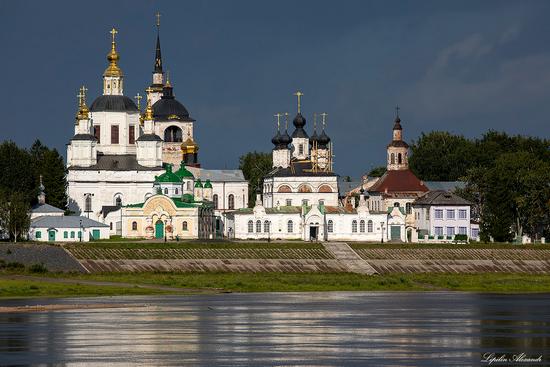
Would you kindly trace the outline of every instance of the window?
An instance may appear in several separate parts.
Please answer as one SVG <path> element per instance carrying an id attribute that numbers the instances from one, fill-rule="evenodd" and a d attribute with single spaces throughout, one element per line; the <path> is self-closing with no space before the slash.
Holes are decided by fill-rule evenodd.
<path id="1" fill-rule="evenodd" d="M 182 224 L 182 229 L 183 231 L 187 231 L 188 229 L 188 225 L 187 221 L 183 221 Z"/>
<path id="2" fill-rule="evenodd" d="M 458 234 L 462 235 L 466 235 L 467 233 L 467 228 L 465 227 L 458 227 Z"/>
<path id="3" fill-rule="evenodd" d="M 472 228 L 471 231 L 471 237 L 475 239 L 477 239 L 479 235 L 479 229 L 477 228 Z"/>
<path id="4" fill-rule="evenodd" d="M 352 233 L 357 233 L 357 222 L 358 221 L 354 220 L 352 222 Z"/>
<path id="5" fill-rule="evenodd" d="M 303 199 L 302 201 L 302 205 L 307 206 L 308 204 L 308 200 L 307 199 Z"/>
<path id="6" fill-rule="evenodd" d="M 292 192 L 292 188 L 291 190 L 290 186 L 286 185 L 283 185 L 279 186 L 279 187 L 277 191 L 280 193 L 288 193 Z"/>
<path id="7" fill-rule="evenodd" d="M 304 154 L 304 148 L 303 144 L 299 144 L 298 149 L 299 147 L 298 151 L 299 153 L 297 154 L 302 155 Z"/>
<path id="8" fill-rule="evenodd" d="M 327 230 L 329 233 L 333 233 L 334 229 L 334 224 L 332 220 L 329 220 L 327 224 Z"/>
<path id="9" fill-rule="evenodd" d="M 41 231 L 37 231 L 35 237 L 38 239 L 42 238 L 41 237 Z"/>
<path id="10" fill-rule="evenodd" d="M 289 220 L 287 223 L 287 232 L 289 233 L 293 233 L 293 224 L 292 220 Z"/>
<path id="11" fill-rule="evenodd" d="M 164 194 L 167 195 L 168 195 L 168 188 L 165 188 L 164 190 Z"/>
<path id="12" fill-rule="evenodd" d="M 63 236 L 63 238 L 67 239 L 68 237 L 68 231 L 64 231 Z"/>
<path id="13" fill-rule="evenodd" d="M 100 126 L 98 125 L 96 126 L 94 126 L 94 135 L 97 140 L 97 143 L 100 144 Z"/>
<path id="14" fill-rule="evenodd" d="M 113 224 L 111 221 L 109 226 L 110 228 L 111 231 L 113 228 Z"/>
<path id="15" fill-rule="evenodd" d="M 360 222 L 360 232 L 363 233 L 365 232 L 365 222 L 366 221 L 362 220 Z"/>
<path id="16" fill-rule="evenodd" d="M 135 127 L 134 125 L 130 125 L 129 128 L 129 144 L 135 144 Z"/>
<path id="17" fill-rule="evenodd" d="M 254 221 L 250 220 L 248 222 L 248 233 L 253 233 L 253 222 Z"/>
<path id="18" fill-rule="evenodd" d="M 176 187 L 174 191 L 175 195 L 178 195 L 179 193 L 178 187 L 177 189 Z"/>
<path id="19" fill-rule="evenodd" d="M 75 232 L 73 231 L 71 231 L 70 236 L 70 238 L 75 238 Z"/>
<path id="20" fill-rule="evenodd" d="M 322 199 L 321 198 L 318 202 L 319 206 L 323 206 L 324 204 L 324 200 Z"/>
<path id="21" fill-rule="evenodd" d="M 323 185 L 319 188 L 318 192 L 323 193 L 331 193 L 333 192 L 332 188 L 328 185 Z"/>
<path id="22" fill-rule="evenodd" d="M 213 205 L 215 209 L 218 209 L 218 196 L 219 195 L 215 194 L 213 196 Z"/>
<path id="23" fill-rule="evenodd" d="M 121 207 L 122 205 L 122 200 L 120 196 L 117 196 L 115 200 L 115 204 L 117 207 Z"/>
<path id="24" fill-rule="evenodd" d="M 391 153 L 391 161 L 390 159 L 391 163 L 391 164 L 395 164 L 395 157 L 394 153 Z"/>
<path id="25" fill-rule="evenodd" d="M 369 220 L 367 224 L 367 229 L 369 233 L 372 233 L 373 231 L 373 221 L 371 220 Z"/>
<path id="26" fill-rule="evenodd" d="M 164 141 L 167 142 L 182 142 L 182 131 L 179 127 L 175 126 L 169 126 L 164 132 Z"/>
<path id="27" fill-rule="evenodd" d="M 300 185 L 298 189 L 298 192 L 303 193 L 310 193 L 312 192 L 312 188 L 308 185 L 304 184 L 305 185 Z"/>
<path id="28" fill-rule="evenodd" d="M 270 231 L 270 222 L 266 220 L 265 222 L 264 220 L 264 231 L 265 233 L 269 233 Z"/>
<path id="29" fill-rule="evenodd" d="M 91 212 L 92 210 L 92 199 L 91 194 L 86 194 L 85 203 L 85 212 Z"/>
<path id="30" fill-rule="evenodd" d="M 412 212 L 412 207 L 411 203 L 406 203 L 406 214 L 411 214 Z"/>
<path id="31" fill-rule="evenodd" d="M 132 224 L 132 230 L 135 231 L 137 230 L 137 222 L 133 221 Z"/>
<path id="32" fill-rule="evenodd" d="M 397 207 L 399 208 L 400 207 L 400 203 L 398 202 L 394 202 L 394 205 L 392 206 Z"/>
<path id="33" fill-rule="evenodd" d="M 435 219 L 443 219 L 443 210 L 441 209 L 435 209 Z"/>
<path id="34" fill-rule="evenodd" d="M 455 219 L 455 210 L 449 209 L 448 208 L 446 215 L 447 213 L 447 219 Z"/>
<path id="35" fill-rule="evenodd" d="M 262 221 L 258 220 L 256 222 L 256 232 L 259 233 L 260 233 L 262 228 L 261 226 L 261 222 Z"/>
<path id="36" fill-rule="evenodd" d="M 228 197 L 228 208 L 230 209 L 234 209 L 235 207 L 235 201 L 233 193 L 232 195 L 231 193 Z"/>
<path id="37" fill-rule="evenodd" d="M 78 237 L 79 239 L 82 238 L 82 232 L 80 231 L 78 231 Z"/>
<path id="38" fill-rule="evenodd" d="M 435 235 L 438 236 L 443 236 L 443 227 L 437 227 L 433 228 L 435 229 Z"/>
<path id="39" fill-rule="evenodd" d="M 458 214 L 459 212 L 459 219 L 467 219 L 467 210 L 463 209 L 459 209 Z"/>
<path id="40" fill-rule="evenodd" d="M 447 236 L 454 236 L 455 232 L 455 228 L 453 227 L 447 227 Z"/>
<path id="41" fill-rule="evenodd" d="M 192 189 L 191 181 L 188 181 L 187 184 L 187 190 L 189 191 L 193 190 Z"/>
<path id="42" fill-rule="evenodd" d="M 399 164 L 403 163 L 402 162 L 402 157 L 401 153 L 398 153 L 397 158 L 398 165 Z"/>
<path id="43" fill-rule="evenodd" d="M 111 144 L 119 144 L 119 126 L 117 125 L 111 125 Z"/>
<path id="44" fill-rule="evenodd" d="M 286 206 L 292 206 L 292 200 L 290 199 L 286 199 Z"/>

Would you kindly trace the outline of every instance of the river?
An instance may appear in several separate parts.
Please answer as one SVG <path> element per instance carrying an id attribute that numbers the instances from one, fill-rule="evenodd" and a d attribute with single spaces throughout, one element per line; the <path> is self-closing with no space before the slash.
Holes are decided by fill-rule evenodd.
<path id="1" fill-rule="evenodd" d="M 440 292 L 329 292 L 325 293 L 260 293 L 183 296 L 105 297 L 78 299 L 1 300 L 0 306 L 38 305 L 111 304 L 116 308 L 79 308 L 53 311 L 0 313 L 0 365 L 133 365 L 156 366 L 174 365 L 281 366 L 420 366 L 478 366 L 483 353 L 524 353 L 530 357 L 542 355 L 543 363 L 525 364 L 540 366 L 550 364 L 550 294 L 510 295 Z"/>

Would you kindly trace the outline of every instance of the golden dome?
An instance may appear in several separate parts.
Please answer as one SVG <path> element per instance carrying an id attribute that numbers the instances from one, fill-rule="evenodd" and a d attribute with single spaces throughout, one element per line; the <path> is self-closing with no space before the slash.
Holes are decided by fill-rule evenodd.
<path id="1" fill-rule="evenodd" d="M 82 86 L 79 91 L 80 92 L 77 97 L 78 97 L 79 101 L 79 108 L 76 117 L 76 121 L 89 119 L 89 109 L 86 104 L 86 94 L 87 88 L 84 86 Z"/>
<path id="2" fill-rule="evenodd" d="M 191 137 L 189 133 L 188 132 L 188 137 L 181 145 L 181 149 L 184 154 L 189 153 L 194 153 L 198 152 L 199 148 L 199 147 L 194 141 Z"/>
<path id="3" fill-rule="evenodd" d="M 104 74 L 105 77 L 122 77 L 122 72 L 118 65 L 118 62 L 120 58 L 119 54 L 117 52 L 116 47 L 115 36 L 118 32 L 114 27 L 110 32 L 112 35 L 112 46 L 110 51 L 107 55 L 107 60 L 109 61 L 109 65 L 105 71 Z"/>

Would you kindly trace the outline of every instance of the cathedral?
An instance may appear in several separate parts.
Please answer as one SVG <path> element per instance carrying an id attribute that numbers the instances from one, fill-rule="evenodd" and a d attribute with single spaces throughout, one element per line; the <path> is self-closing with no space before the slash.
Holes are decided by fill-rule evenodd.
<path id="1" fill-rule="evenodd" d="M 158 179 L 166 174 L 166 170 L 179 167 L 190 172 L 196 182 L 207 182 L 212 192 L 208 198 L 215 217 L 212 221 L 213 233 L 207 232 L 212 236 L 221 236 L 225 231 L 225 221 L 224 212 L 247 207 L 248 184 L 240 170 L 209 170 L 202 167 L 199 161 L 199 146 L 194 137 L 194 126 L 196 122 L 182 103 L 176 99 L 173 86 L 163 70 L 158 17 L 157 15 L 157 32 L 152 82 L 146 89 L 146 101 L 144 111 L 140 107 L 141 95 L 136 95 L 137 104 L 124 94 L 124 75 L 119 64 L 120 56 L 117 50 L 116 38 L 117 30 L 111 29 L 111 46 L 107 56 L 108 63 L 102 78 L 103 93 L 88 106 L 86 100 L 86 88 L 82 87 L 78 96 L 78 110 L 75 121 L 74 134 L 67 147 L 67 154 L 69 211 L 103 223 L 109 226 L 111 235 L 123 235 L 128 232 L 123 219 L 126 206 L 147 202 L 151 197 L 165 194 L 157 192 Z M 162 237 L 172 234 L 165 232 L 170 220 L 165 218 Z M 199 210 L 206 215 L 208 210 Z M 197 202 L 205 201 L 202 196 Z M 175 199 L 172 193 L 170 198 Z"/>

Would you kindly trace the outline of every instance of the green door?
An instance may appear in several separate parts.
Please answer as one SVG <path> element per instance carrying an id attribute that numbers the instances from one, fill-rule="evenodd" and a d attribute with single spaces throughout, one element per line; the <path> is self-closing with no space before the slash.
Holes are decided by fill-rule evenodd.
<path id="1" fill-rule="evenodd" d="M 390 232 L 391 234 L 391 240 L 400 240 L 401 238 L 400 232 L 401 228 L 401 226 L 391 226 Z"/>
<path id="2" fill-rule="evenodd" d="M 92 232 L 92 239 L 95 240 L 101 239 L 100 238 L 100 230 L 96 229 L 93 229 Z"/>
<path id="3" fill-rule="evenodd" d="M 164 236 L 164 223 L 160 220 L 158 220 L 155 225 L 155 238 L 160 239 L 162 239 Z"/>
<path id="4" fill-rule="evenodd" d="M 55 241 L 55 232 L 54 230 L 50 230 L 49 232 L 48 230 L 48 241 Z"/>

